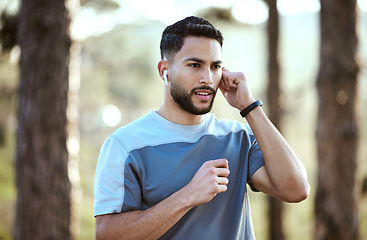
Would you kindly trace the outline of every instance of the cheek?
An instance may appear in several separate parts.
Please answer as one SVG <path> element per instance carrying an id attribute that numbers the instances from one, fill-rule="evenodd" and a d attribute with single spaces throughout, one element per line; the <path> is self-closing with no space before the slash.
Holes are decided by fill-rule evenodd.
<path id="1" fill-rule="evenodd" d="M 179 87 L 180 91 L 184 92 L 188 93 L 187 92 L 191 91 L 191 88 L 193 88 L 189 85 L 187 79 L 189 77 L 181 74 L 179 75 L 177 75 L 172 78 L 172 83 L 171 81 L 172 86 L 174 86 L 177 90 Z"/>
<path id="2" fill-rule="evenodd" d="M 196 84 L 196 80 L 195 79 L 199 78 L 193 73 L 189 71 L 183 71 L 178 75 L 177 75 L 175 79 L 179 84 L 188 89 L 189 89 L 193 88 Z"/>
<path id="3" fill-rule="evenodd" d="M 213 81 L 213 85 L 217 88 L 219 85 L 222 78 L 222 71 L 218 72 L 215 72 L 212 76 Z"/>

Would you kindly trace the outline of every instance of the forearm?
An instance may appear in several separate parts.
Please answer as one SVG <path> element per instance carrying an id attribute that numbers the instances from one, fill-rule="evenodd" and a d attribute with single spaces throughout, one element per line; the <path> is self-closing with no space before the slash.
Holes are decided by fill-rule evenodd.
<path id="1" fill-rule="evenodd" d="M 156 205 L 144 211 L 134 211 L 116 214 L 105 215 L 96 217 L 96 239 L 157 239 L 165 233 L 187 213 L 192 208 L 186 204 L 185 200 L 180 192 L 176 192 Z"/>
<path id="2" fill-rule="evenodd" d="M 309 187 L 307 180 L 307 174 L 304 165 L 298 158 L 284 138 L 274 126 L 260 107 L 257 107 L 246 116 L 246 118 L 255 136 L 263 155 L 265 163 L 265 168 L 271 184 L 272 189 L 278 197 L 285 200 L 290 199 L 294 196 L 300 196 L 308 193 Z"/>
<path id="3" fill-rule="evenodd" d="M 163 235 L 181 219 L 191 208 L 207 203 L 218 194 L 227 190 L 229 170 L 227 159 L 217 159 L 205 162 L 196 173 L 190 182 L 186 186 L 147 210 L 141 211 L 134 211 L 116 214 L 103 215 L 96 218 L 96 239 L 157 239 Z"/>

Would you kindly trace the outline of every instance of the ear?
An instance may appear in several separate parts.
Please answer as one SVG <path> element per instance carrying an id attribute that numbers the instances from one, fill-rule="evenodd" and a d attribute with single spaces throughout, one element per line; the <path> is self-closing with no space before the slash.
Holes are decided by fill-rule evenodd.
<path id="1" fill-rule="evenodd" d="M 164 75 L 165 71 L 168 71 L 169 67 L 169 62 L 164 60 L 160 60 L 158 64 L 158 68 L 159 74 L 161 79 L 165 81 L 165 79 Z"/>

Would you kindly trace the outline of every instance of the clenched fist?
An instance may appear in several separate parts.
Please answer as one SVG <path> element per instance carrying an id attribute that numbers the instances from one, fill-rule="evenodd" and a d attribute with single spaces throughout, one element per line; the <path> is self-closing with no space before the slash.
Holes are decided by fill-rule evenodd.
<path id="1" fill-rule="evenodd" d="M 194 176 L 190 183 L 184 187 L 184 189 L 188 195 L 192 206 L 196 206 L 207 203 L 219 193 L 227 191 L 227 185 L 229 181 L 227 177 L 230 173 L 227 159 L 218 159 L 205 162 L 199 169 Z"/>

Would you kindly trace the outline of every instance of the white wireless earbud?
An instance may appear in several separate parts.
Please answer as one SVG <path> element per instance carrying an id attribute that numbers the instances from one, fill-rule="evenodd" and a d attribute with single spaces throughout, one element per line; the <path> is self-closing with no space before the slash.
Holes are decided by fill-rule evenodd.
<path id="1" fill-rule="evenodd" d="M 168 85 L 167 74 L 167 70 L 164 70 L 163 77 L 164 77 L 164 81 L 165 85 Z"/>

